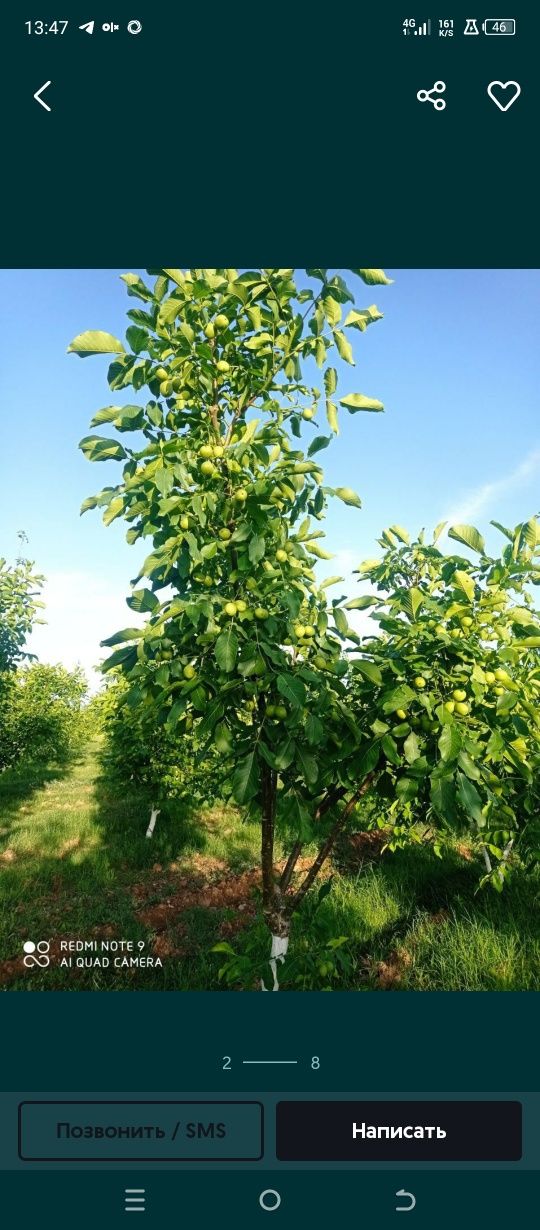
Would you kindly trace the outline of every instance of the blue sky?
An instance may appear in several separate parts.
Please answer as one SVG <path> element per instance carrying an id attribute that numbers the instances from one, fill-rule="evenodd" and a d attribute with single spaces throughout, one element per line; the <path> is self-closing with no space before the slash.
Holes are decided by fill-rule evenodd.
<path id="1" fill-rule="evenodd" d="M 388 270 L 394 285 L 369 288 L 348 274 L 360 308 L 375 302 L 385 317 L 362 335 L 353 333 L 356 368 L 341 364 L 340 394 L 356 390 L 384 401 L 385 415 L 341 414 L 341 436 L 320 458 L 329 484 L 355 487 L 363 501 L 361 512 L 334 501 L 327 522 L 327 547 L 337 555 L 325 571 L 344 571 L 351 589 L 350 571 L 360 559 L 379 553 L 374 540 L 383 527 L 396 521 L 415 532 L 444 518 L 477 523 L 495 550 L 499 535 L 487 529 L 490 517 L 511 525 L 539 510 L 540 465 L 539 370 L 540 271 Z M 126 623 L 125 597 L 145 548 L 127 546 L 121 522 L 105 529 L 97 512 L 78 516 L 82 499 L 115 480 L 121 469 L 114 462 L 90 466 L 76 447 L 95 411 L 113 400 L 106 382 L 107 358 L 80 359 L 65 352 L 71 338 L 85 329 L 101 328 L 123 338 L 127 322 L 124 312 L 138 301 L 128 299 L 117 270 L 0 271 L 2 359 L 0 375 L 1 428 L 0 553 L 11 558 L 17 553 L 17 531 L 23 529 L 29 537 L 28 552 L 47 577 L 47 626 L 35 632 L 32 646 L 43 660 L 81 661 L 89 671 L 102 655 L 98 641 Z M 130 401 L 133 397 L 115 395 L 114 401 Z M 315 432 L 306 424 L 306 438 Z"/>

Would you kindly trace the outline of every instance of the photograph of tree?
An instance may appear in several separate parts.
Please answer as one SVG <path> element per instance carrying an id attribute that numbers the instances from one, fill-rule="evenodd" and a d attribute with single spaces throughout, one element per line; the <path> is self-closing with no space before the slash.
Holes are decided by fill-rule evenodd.
<path id="1" fill-rule="evenodd" d="M 0 989 L 7 990 L 441 991 L 540 990 L 540 715 L 540 555 L 537 331 L 540 279 L 537 271 L 170 269 L 119 273 L 110 270 L 3 272 L 7 366 L 1 431 L 4 473 L 0 575 Z"/>

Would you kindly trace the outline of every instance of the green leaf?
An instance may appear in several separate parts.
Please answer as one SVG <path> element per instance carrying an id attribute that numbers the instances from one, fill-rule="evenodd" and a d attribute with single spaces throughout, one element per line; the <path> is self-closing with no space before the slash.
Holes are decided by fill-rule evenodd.
<path id="1" fill-rule="evenodd" d="M 344 605 L 344 609 L 351 610 L 357 609 L 358 610 L 364 610 L 370 607 L 378 604 L 379 600 L 376 596 L 366 595 L 361 597 L 349 600 Z"/>
<path id="2" fill-rule="evenodd" d="M 331 429 L 334 434 L 339 434 L 338 415 L 337 407 L 333 401 L 327 399 L 326 406 L 326 413 L 328 422 Z"/>
<path id="3" fill-rule="evenodd" d="M 355 774 L 358 785 L 360 785 L 368 774 L 377 766 L 380 755 L 380 740 L 374 740 L 361 751 L 358 761 L 354 763 Z"/>
<path id="4" fill-rule="evenodd" d="M 111 647 L 117 644 L 123 644 L 134 639 L 139 638 L 143 635 L 143 629 L 134 627 L 124 629 L 101 641 L 100 644 L 103 647 Z"/>
<path id="5" fill-rule="evenodd" d="M 256 794 L 258 789 L 258 764 L 256 751 L 252 751 L 244 758 L 239 762 L 234 773 L 232 783 L 232 792 L 236 802 L 240 805 L 243 805 L 250 801 Z"/>
<path id="6" fill-rule="evenodd" d="M 122 460 L 126 458 L 127 454 L 121 444 L 117 441 L 102 437 L 96 436 L 83 437 L 78 446 L 83 452 L 86 458 L 91 461 L 102 461 L 111 459 L 118 460 Z"/>
<path id="7" fill-rule="evenodd" d="M 458 728 L 454 722 L 450 722 L 444 725 L 438 741 L 438 745 L 441 756 L 444 761 L 448 762 L 456 759 L 460 751 L 461 745 L 461 737 Z"/>
<path id="8" fill-rule="evenodd" d="M 505 691 L 502 696 L 498 697 L 497 701 L 496 710 L 498 714 L 507 714 L 515 707 L 518 702 L 518 696 L 510 691 Z"/>
<path id="9" fill-rule="evenodd" d="M 98 354 L 111 353 L 125 353 L 123 343 L 107 332 L 97 331 L 86 331 L 76 336 L 67 348 L 69 352 L 74 353 L 82 357 L 87 357 Z"/>
<path id="10" fill-rule="evenodd" d="M 417 613 L 424 600 L 424 596 L 420 590 L 413 586 L 403 597 L 403 606 L 414 622 Z"/>
<path id="11" fill-rule="evenodd" d="M 101 665 L 101 670 L 105 672 L 110 670 L 117 666 L 124 664 L 125 668 L 128 669 L 135 663 L 137 650 L 132 646 L 125 646 L 117 650 L 104 661 Z"/>
<path id="12" fill-rule="evenodd" d="M 340 404 L 350 411 L 350 413 L 355 413 L 359 411 L 376 412 L 380 412 L 384 410 L 383 403 L 377 400 L 369 398 L 362 394 L 358 393 L 351 393 L 340 399 Z"/>
<path id="13" fill-rule="evenodd" d="M 302 681 L 296 677 L 290 674 L 280 674 L 277 679 L 277 689 L 284 698 L 295 707 L 302 707 L 305 703 L 306 696 L 305 687 Z"/>
<path id="14" fill-rule="evenodd" d="M 160 605 L 157 596 L 149 589 L 144 588 L 134 591 L 126 601 L 128 606 L 133 610 L 137 612 L 151 612 L 156 610 Z"/>
<path id="15" fill-rule="evenodd" d="M 335 607 L 333 611 L 333 615 L 336 628 L 340 635 L 346 637 L 348 636 L 351 630 L 346 617 L 343 611 L 340 607 Z"/>
<path id="16" fill-rule="evenodd" d="M 370 682 L 378 686 L 382 685 L 383 680 L 380 669 L 376 664 L 361 658 L 353 659 L 352 666 L 357 670 Z"/>
<path id="17" fill-rule="evenodd" d="M 251 563 L 256 564 L 264 557 L 266 545 L 265 538 L 261 535 L 254 535 L 250 541 L 248 549 L 248 555 Z"/>
<path id="18" fill-rule="evenodd" d="M 341 305 L 332 296 L 327 294 L 322 301 L 323 308 L 326 319 L 331 326 L 339 324 L 341 317 Z"/>
<path id="19" fill-rule="evenodd" d="M 457 790 L 457 796 L 464 809 L 475 821 L 481 827 L 485 826 L 485 818 L 482 813 L 482 808 L 481 799 L 475 787 L 464 774 L 458 771 L 457 776 L 458 787 Z"/>
<path id="20" fill-rule="evenodd" d="M 418 794 L 419 788 L 419 782 L 414 778 L 407 775 L 400 777 L 396 785 L 396 793 L 401 802 L 407 802 L 414 798 Z"/>
<path id="21" fill-rule="evenodd" d="M 457 817 L 456 808 L 456 800 L 454 780 L 452 774 L 442 775 L 438 773 L 431 776 L 430 800 L 433 811 L 443 820 L 450 823 L 454 823 Z"/>
<path id="22" fill-rule="evenodd" d="M 352 309 L 349 313 L 344 323 L 345 327 L 353 327 L 359 329 L 359 331 L 364 332 L 368 325 L 382 319 L 382 315 L 374 304 L 363 310 Z"/>
<path id="23" fill-rule="evenodd" d="M 391 285 L 393 280 L 388 278 L 382 269 L 353 269 L 352 272 L 356 273 L 363 281 L 366 285 Z"/>
<path id="24" fill-rule="evenodd" d="M 284 771 L 289 767 L 295 757 L 296 747 L 292 739 L 288 738 L 279 745 L 274 755 L 275 766 L 278 771 Z"/>
<path id="25" fill-rule="evenodd" d="M 492 525 L 496 528 L 511 542 L 513 542 L 514 536 L 513 532 L 499 522 L 495 520 L 491 520 L 490 523 Z"/>
<path id="26" fill-rule="evenodd" d="M 420 757 L 420 749 L 417 736 L 412 730 L 403 744 L 403 750 L 408 763 L 411 764 Z"/>
<path id="27" fill-rule="evenodd" d="M 435 545 L 444 529 L 448 521 L 442 521 L 437 524 L 434 530 L 433 535 L 433 545 Z"/>
<path id="28" fill-rule="evenodd" d="M 311 554 L 322 560 L 329 560 L 334 558 L 332 554 L 327 552 L 316 543 L 312 542 L 306 542 L 306 550 Z"/>
<path id="29" fill-rule="evenodd" d="M 298 761 L 305 781 L 307 785 L 311 786 L 317 781 L 318 775 L 318 767 L 316 759 L 310 754 L 299 744 L 297 750 Z"/>
<path id="30" fill-rule="evenodd" d="M 403 527 L 399 525 L 395 524 L 389 527 L 389 528 L 392 533 L 396 535 L 399 540 L 408 545 L 410 541 L 410 536 L 407 530 Z"/>
<path id="31" fill-rule="evenodd" d="M 484 554 L 485 550 L 485 543 L 483 537 L 475 527 L 459 524 L 451 527 L 448 531 L 448 536 L 453 539 L 465 545 L 477 553 Z"/>
<path id="32" fill-rule="evenodd" d="M 334 338 L 339 355 L 345 361 L 354 366 L 354 361 L 353 352 L 351 344 L 342 331 L 336 329 L 333 333 Z"/>
<path id="33" fill-rule="evenodd" d="M 219 666 L 222 670 L 228 673 L 234 670 L 236 664 L 238 653 L 238 640 L 233 628 L 228 628 L 221 633 L 215 644 L 215 656 Z"/>
<path id="34" fill-rule="evenodd" d="M 382 706 L 383 712 L 387 713 L 392 712 L 399 708 L 406 708 L 411 701 L 415 699 L 416 693 L 406 684 L 401 684 L 385 695 Z"/>
<path id="35" fill-rule="evenodd" d="M 459 766 L 469 779 L 476 781 L 481 780 L 481 773 L 477 765 L 475 764 L 470 755 L 465 749 L 462 749 L 459 754 L 458 759 Z M 444 729 L 449 729 L 448 727 Z"/>
<path id="36" fill-rule="evenodd" d="M 393 764 L 397 766 L 401 765 L 401 757 L 398 751 L 397 745 L 394 739 L 391 735 L 385 734 L 381 741 L 381 745 L 386 758 Z"/>
<path id="37" fill-rule="evenodd" d="M 466 572 L 462 570 L 456 570 L 453 578 L 454 582 L 466 595 L 470 602 L 474 601 L 475 589 L 474 579 Z"/>
<path id="38" fill-rule="evenodd" d="M 326 448 L 330 444 L 332 437 L 330 437 L 319 435 L 314 438 L 308 449 L 308 456 L 310 457 Z"/>
<path id="39" fill-rule="evenodd" d="M 346 504 L 360 509 L 362 506 L 360 498 L 353 489 L 346 487 L 339 487 L 334 489 L 334 493 L 340 500 Z"/>
<path id="40" fill-rule="evenodd" d="M 332 367 L 328 367 L 324 374 L 324 385 L 326 396 L 331 398 L 337 387 L 337 373 L 336 369 Z"/>

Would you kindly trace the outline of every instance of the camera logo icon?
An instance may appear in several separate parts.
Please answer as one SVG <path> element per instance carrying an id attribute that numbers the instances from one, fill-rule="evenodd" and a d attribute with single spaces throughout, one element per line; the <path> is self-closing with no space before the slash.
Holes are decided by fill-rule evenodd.
<path id="1" fill-rule="evenodd" d="M 28 968 L 35 966 L 45 969 L 49 966 L 50 962 L 49 952 L 51 944 L 47 941 L 40 941 L 36 943 L 28 939 L 23 945 L 23 950 L 25 954 L 23 963 Z"/>

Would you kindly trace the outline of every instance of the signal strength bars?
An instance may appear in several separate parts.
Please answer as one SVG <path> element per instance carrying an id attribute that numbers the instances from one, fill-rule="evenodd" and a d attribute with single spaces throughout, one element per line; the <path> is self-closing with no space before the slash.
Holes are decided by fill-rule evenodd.
<path id="1" fill-rule="evenodd" d="M 413 30 L 413 35 L 423 36 L 427 36 L 431 34 L 431 19 L 427 19 Z"/>
<path id="2" fill-rule="evenodd" d="M 125 1197 L 124 1210 L 126 1213 L 131 1212 L 145 1212 L 145 1189 L 125 1189 Z"/>

